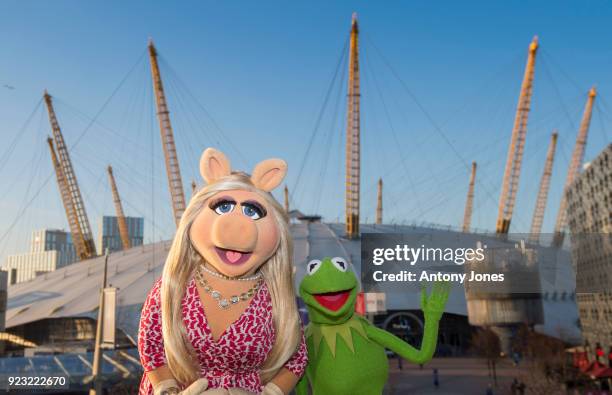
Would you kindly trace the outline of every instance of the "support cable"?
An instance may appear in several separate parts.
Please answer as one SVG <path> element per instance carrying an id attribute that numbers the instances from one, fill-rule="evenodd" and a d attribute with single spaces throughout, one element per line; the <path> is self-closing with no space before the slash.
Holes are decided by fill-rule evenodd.
<path id="1" fill-rule="evenodd" d="M 471 165 L 455 147 L 434 119 L 420 102 L 412 91 L 408 87 L 406 83 L 399 75 L 379 49 L 367 35 L 365 35 L 369 42 L 374 48 L 385 64 L 389 68 L 391 72 L 414 102 L 446 144 L 469 172 L 471 168 Z M 488 198 L 497 205 L 497 201 L 496 200 L 486 186 L 477 180 L 476 183 L 480 185 L 481 189 L 484 190 Z M 518 215 L 517 218 L 522 224 L 523 222 Z"/>
<path id="2" fill-rule="evenodd" d="M 146 52 L 145 50 L 138 59 L 136 63 L 133 65 L 114 90 L 95 115 L 93 119 L 81 133 L 75 141 L 72 146 L 68 147 L 68 152 L 72 152 L 74 149 L 90 129 L 101 114 L 106 108 L 110 102 L 123 85 L 137 65 L 143 59 Z M 41 186 L 36 191 L 30 199 L 24 199 L 26 203 L 13 219 L 5 232 L 0 237 L 0 244 L 13 229 L 23 215 L 24 211 L 28 209 L 34 201 L 41 193 L 53 176 L 54 172 L 53 169 L 48 175 Z"/>
<path id="3" fill-rule="evenodd" d="M 297 195 L 297 187 L 300 183 L 301 177 L 308 159 L 315 139 L 318 133 L 321 122 L 331 95 L 332 90 L 335 84 L 339 71 L 344 59 L 346 58 L 346 54 L 349 41 L 349 37 L 347 37 L 329 85 L 325 95 L 325 97 L 316 120 L 314 128 L 312 132 L 305 152 L 301 162 L 297 176 L 292 188 L 289 191 L 290 195 Z"/>

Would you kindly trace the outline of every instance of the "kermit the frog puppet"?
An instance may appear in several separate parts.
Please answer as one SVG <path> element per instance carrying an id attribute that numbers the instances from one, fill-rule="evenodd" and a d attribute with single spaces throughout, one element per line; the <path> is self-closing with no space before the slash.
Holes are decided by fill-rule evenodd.
<path id="1" fill-rule="evenodd" d="M 357 294 L 359 290 L 358 282 L 346 259 L 336 257 L 310 261 L 306 268 L 307 274 L 300 284 L 300 294 L 307 307 L 310 322 L 305 331 L 309 360 L 306 371 L 296 389 L 297 395 L 307 395 L 309 386 L 313 395 L 381 395 L 388 377 L 388 361 L 385 349 L 389 349 L 408 361 L 418 364 L 428 362 L 434 354 L 437 342 L 438 324 L 445 306 L 450 288 L 448 283 L 434 283 L 431 293 L 428 297 L 424 288 L 421 295 L 421 307 L 425 317 L 424 334 L 420 349 L 416 349 L 398 337 L 375 326 L 362 317 L 354 313 Z"/>

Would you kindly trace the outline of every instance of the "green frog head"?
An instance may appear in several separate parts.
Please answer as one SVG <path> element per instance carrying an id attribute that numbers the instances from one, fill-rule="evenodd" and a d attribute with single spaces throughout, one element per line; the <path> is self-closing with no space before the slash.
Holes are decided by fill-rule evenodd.
<path id="1" fill-rule="evenodd" d="M 300 284 L 300 295 L 307 307 L 310 321 L 319 324 L 340 324 L 345 322 L 353 316 L 358 288 L 358 282 L 354 273 L 349 267 L 348 260 L 338 257 L 319 260 L 313 260 L 308 263 L 306 269 L 307 274 Z"/>

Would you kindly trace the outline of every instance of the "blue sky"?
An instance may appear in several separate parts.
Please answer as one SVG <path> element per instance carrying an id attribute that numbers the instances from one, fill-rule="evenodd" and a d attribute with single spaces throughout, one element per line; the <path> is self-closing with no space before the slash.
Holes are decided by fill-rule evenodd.
<path id="1" fill-rule="evenodd" d="M 148 37 L 153 38 L 159 50 L 187 196 L 191 179 L 197 179 L 197 159 L 206 145 L 223 148 L 238 169 L 250 170 L 258 161 L 274 155 L 288 160 L 290 168 L 287 183 L 292 191 L 292 204 L 306 213 L 319 213 L 332 222 L 343 216 L 345 60 L 342 56 L 353 10 L 358 12 L 361 29 L 362 95 L 362 220 L 373 221 L 376 178 L 385 179 L 385 220 L 400 223 L 426 221 L 457 226 L 462 218 L 469 173 L 468 165 L 473 159 L 479 163 L 473 226 L 486 229 L 494 228 L 501 179 L 528 45 L 536 33 L 540 39 L 533 102 L 513 231 L 528 231 L 551 130 L 559 128 L 559 147 L 543 231 L 552 229 L 587 90 L 596 83 L 599 93 L 585 158 L 593 158 L 611 139 L 612 97 L 612 7 L 607 1 L 419 2 L 195 2 L 7 1 L 0 3 L 0 49 L 0 87 L 0 103 L 0 131 L 5 142 L 0 149 L 0 256 L 23 250 L 33 229 L 47 227 L 67 228 L 44 137 L 50 133 L 43 106 L 37 105 L 45 88 L 56 98 L 56 111 L 72 155 L 94 229 L 101 214 L 114 214 L 105 168 L 112 163 L 128 215 L 145 215 L 148 241 L 171 237 L 173 228 L 157 125 L 153 112 L 148 60 L 144 54 Z M 314 128 L 329 88 L 330 96 L 318 129 Z M 306 148 L 315 130 L 312 147 L 305 162 Z M 341 63 L 335 83 L 331 83 L 337 63 Z"/>

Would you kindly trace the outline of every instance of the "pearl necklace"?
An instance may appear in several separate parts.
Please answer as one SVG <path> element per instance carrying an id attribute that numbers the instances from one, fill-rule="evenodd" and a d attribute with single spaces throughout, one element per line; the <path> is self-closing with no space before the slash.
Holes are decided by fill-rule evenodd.
<path id="1" fill-rule="evenodd" d="M 242 281 L 251 281 L 259 279 L 262 275 L 260 271 L 259 271 L 253 275 L 245 277 L 231 277 L 210 269 L 205 266 L 205 262 L 199 266 L 199 267 L 207 273 L 214 276 L 225 280 Z"/>
<path id="2" fill-rule="evenodd" d="M 204 291 L 212 296 L 212 298 L 218 302 L 218 306 L 222 309 L 227 309 L 240 302 L 248 300 L 257 292 L 263 283 L 263 280 L 259 274 L 257 277 L 258 279 L 254 286 L 239 295 L 233 295 L 228 298 L 224 298 L 220 292 L 212 288 L 212 287 L 204 277 L 201 269 L 205 267 L 201 264 L 196 272 L 196 278 Z"/>

